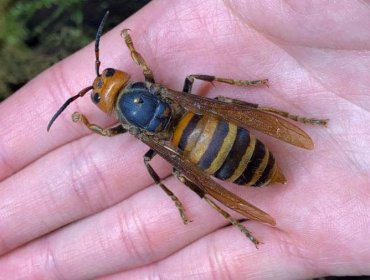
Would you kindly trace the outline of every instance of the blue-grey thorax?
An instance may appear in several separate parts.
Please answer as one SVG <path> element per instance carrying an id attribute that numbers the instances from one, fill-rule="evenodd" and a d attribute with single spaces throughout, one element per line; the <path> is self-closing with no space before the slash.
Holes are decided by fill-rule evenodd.
<path id="1" fill-rule="evenodd" d="M 168 124 L 171 118 L 171 109 L 169 105 L 158 98 L 156 94 L 148 89 L 145 83 L 141 82 L 136 82 L 127 85 L 119 95 L 117 102 L 117 112 L 120 119 L 147 131 L 152 132 L 159 132 L 164 130 Z"/>

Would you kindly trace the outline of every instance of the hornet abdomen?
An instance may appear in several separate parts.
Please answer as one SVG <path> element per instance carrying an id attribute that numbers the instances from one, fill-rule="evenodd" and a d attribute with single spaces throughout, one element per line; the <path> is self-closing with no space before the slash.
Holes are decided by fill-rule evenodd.
<path id="1" fill-rule="evenodd" d="M 259 186 L 267 185 L 274 182 L 285 183 L 286 181 L 272 154 L 267 147 L 246 129 L 238 127 L 234 124 L 212 116 L 197 115 L 188 111 L 182 118 L 177 125 L 172 140 L 173 144 L 179 148 L 189 160 L 198 166 L 201 170 L 222 180 L 230 181 L 240 185 Z"/>
<path id="2" fill-rule="evenodd" d="M 117 111 L 120 119 L 128 122 L 149 132 L 159 132 L 165 129 L 171 117 L 171 109 L 169 105 L 156 97 L 156 95 L 149 90 L 143 82 L 136 82 L 125 87 L 119 95 L 117 102 Z"/>

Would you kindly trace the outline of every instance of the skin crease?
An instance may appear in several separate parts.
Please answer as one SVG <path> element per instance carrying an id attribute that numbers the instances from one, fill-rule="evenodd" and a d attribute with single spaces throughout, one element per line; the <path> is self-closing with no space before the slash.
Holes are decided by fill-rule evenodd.
<path id="1" fill-rule="evenodd" d="M 72 123 L 70 116 L 74 111 L 85 113 L 90 121 L 106 127 L 114 123 L 114 119 L 105 115 L 92 104 L 88 96 L 73 103 L 60 117 L 47 134 L 46 127 L 51 117 L 66 99 L 92 83 L 95 78 L 93 44 L 88 46 L 41 74 L 0 105 L 0 279 L 279 279 L 304 279 L 328 275 L 354 275 L 369 274 L 370 248 L 368 244 L 370 214 L 370 127 L 370 97 L 370 1 L 175 1 L 165 0 L 152 2 L 126 21 L 101 38 L 101 68 L 114 67 L 131 73 L 134 80 L 143 80 L 140 69 L 133 63 L 120 35 L 121 29 L 130 27 L 135 46 L 152 68 L 156 81 L 174 89 L 181 90 L 185 77 L 190 74 L 208 74 L 237 79 L 269 79 L 269 87 L 241 88 L 215 83 L 215 87 L 203 82 L 196 82 L 193 92 L 211 97 L 222 95 L 278 108 L 296 114 L 330 119 L 328 128 L 300 125 L 315 141 L 314 151 L 306 151 L 257 133 L 260 138 L 274 153 L 289 182 L 285 185 L 276 185 L 261 189 L 250 189 L 230 184 L 223 185 L 272 215 L 277 221 L 277 228 L 248 221 L 244 223 L 263 243 L 258 250 L 236 229 L 227 225 L 227 221 L 169 174 L 172 167 L 157 157 L 153 165 L 169 188 L 180 198 L 193 222 L 185 226 L 171 200 L 152 181 L 145 168 L 142 157 L 148 148 L 130 135 L 107 138 L 93 135 L 82 126 Z"/>

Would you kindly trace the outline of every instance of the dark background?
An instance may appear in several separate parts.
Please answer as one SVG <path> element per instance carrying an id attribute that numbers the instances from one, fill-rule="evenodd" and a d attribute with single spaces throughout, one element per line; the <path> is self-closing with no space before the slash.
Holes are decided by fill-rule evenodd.
<path id="1" fill-rule="evenodd" d="M 37 0 L 33 1 L 25 0 L 0 0 L 0 55 L 1 59 L 0 74 L 0 102 L 45 69 L 94 40 L 97 28 L 106 10 L 111 10 L 106 26 L 106 30 L 115 26 L 144 6 L 150 0 L 131 0 L 127 1 L 117 0 L 102 1 L 92 0 L 87 1 L 75 0 Z"/>

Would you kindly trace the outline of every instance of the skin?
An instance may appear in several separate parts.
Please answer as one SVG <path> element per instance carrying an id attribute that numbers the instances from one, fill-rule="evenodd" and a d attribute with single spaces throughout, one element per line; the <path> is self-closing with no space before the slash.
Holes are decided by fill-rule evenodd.
<path id="1" fill-rule="evenodd" d="M 51 117 L 63 102 L 82 88 L 91 84 L 95 76 L 93 45 L 87 47 L 42 73 L 11 97 L 0 104 L 0 279 L 7 279 L 256 279 L 304 279 L 328 275 L 358 275 L 370 273 L 370 246 L 368 240 L 370 232 L 370 155 L 368 146 L 370 142 L 370 73 L 370 1 L 247 1 L 163 1 L 153 2 L 101 38 L 102 69 L 111 66 L 132 73 L 133 79 L 142 80 L 141 71 L 132 61 L 119 33 L 122 28 L 130 28 L 135 45 L 152 68 L 156 81 L 177 90 L 182 88 L 184 78 L 190 74 L 208 74 L 238 79 L 269 79 L 269 87 L 241 88 L 215 83 L 215 87 L 203 82 L 196 82 L 193 92 L 211 97 L 222 95 L 277 108 L 301 115 L 330 119 L 328 128 L 299 125 L 312 136 L 316 146 L 313 151 L 306 151 L 256 133 L 273 151 L 288 180 L 287 185 L 275 185 L 261 189 L 250 189 L 230 184 L 223 185 L 272 215 L 277 221 L 276 228 L 249 221 L 244 223 L 263 243 L 258 250 L 236 228 L 227 225 L 227 221 L 170 175 L 171 167 L 161 159 L 155 159 L 153 165 L 169 188 L 180 198 L 193 222 L 185 226 L 172 202 L 159 187 L 154 185 L 144 166 L 142 157 L 148 148 L 128 134 L 107 138 L 92 134 L 83 126 L 72 123 L 70 116 L 74 111 L 85 113 L 92 122 L 107 127 L 115 122 L 114 118 L 105 115 L 92 104 L 88 96 L 78 100 L 65 111 L 47 134 L 46 127 Z"/>

